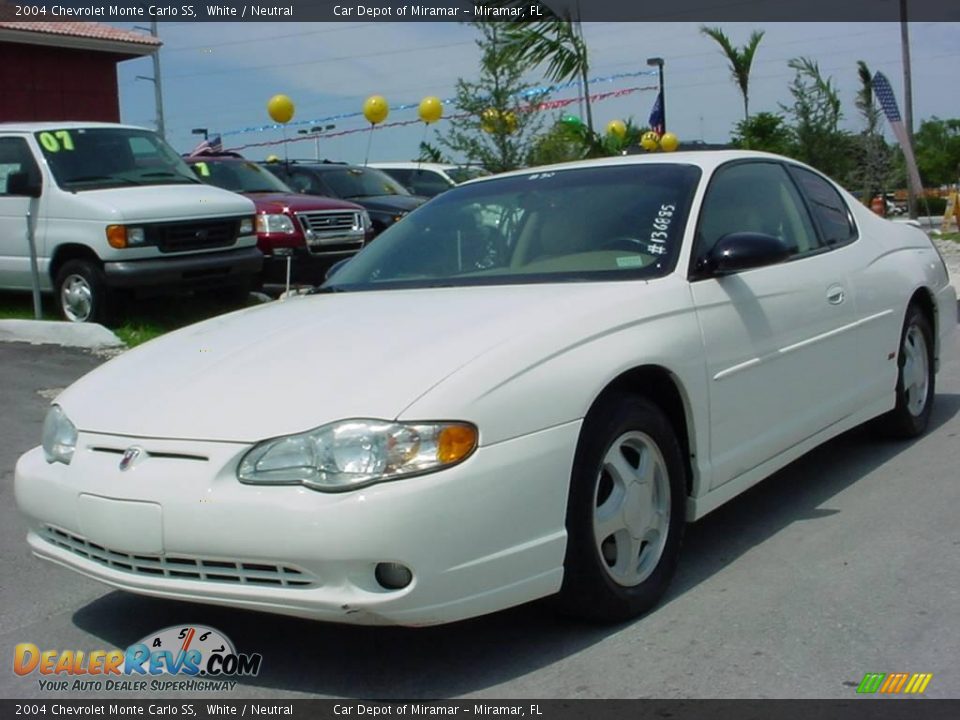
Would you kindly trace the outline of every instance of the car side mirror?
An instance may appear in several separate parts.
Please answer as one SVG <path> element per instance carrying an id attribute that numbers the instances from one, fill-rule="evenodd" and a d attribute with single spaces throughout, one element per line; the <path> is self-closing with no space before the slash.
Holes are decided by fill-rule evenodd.
<path id="1" fill-rule="evenodd" d="M 711 275 L 718 276 L 779 263 L 790 257 L 790 249 L 780 238 L 762 233 L 750 232 L 735 232 L 721 237 L 707 255 L 704 270 Z"/>
<path id="2" fill-rule="evenodd" d="M 24 196 L 34 198 L 40 197 L 42 192 L 42 185 L 39 177 L 31 178 L 29 173 L 22 171 L 10 173 L 7 178 L 7 195 L 18 196 Z"/>

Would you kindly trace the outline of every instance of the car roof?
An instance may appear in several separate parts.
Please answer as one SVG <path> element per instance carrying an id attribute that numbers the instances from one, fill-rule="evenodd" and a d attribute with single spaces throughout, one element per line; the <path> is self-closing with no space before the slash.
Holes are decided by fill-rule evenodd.
<path id="1" fill-rule="evenodd" d="M 380 169 L 404 169 L 427 170 L 443 171 L 457 169 L 462 166 L 451 164 L 424 162 L 420 163 L 411 161 L 402 162 L 397 160 L 396 162 L 379 162 L 369 163 L 367 166 Z"/>
<path id="2" fill-rule="evenodd" d="M 734 160 L 751 159 L 762 159 L 788 162 L 801 167 L 809 167 L 791 158 L 766 152 L 742 150 L 697 150 L 693 151 L 658 152 L 639 155 L 616 156 L 568 162 L 550 165 L 531 167 L 468 180 L 469 184 L 487 182 L 506 177 L 530 175 L 534 173 L 559 171 L 597 167 L 612 167 L 628 165 L 661 164 L 694 165 L 710 173 L 721 165 Z"/>
<path id="3" fill-rule="evenodd" d="M 34 132 L 46 130 L 94 129 L 105 128 L 140 130 L 149 130 L 148 128 L 132 125 L 114 123 L 75 121 L 46 121 L 42 122 L 8 122 L 0 123 L 0 132 Z"/>

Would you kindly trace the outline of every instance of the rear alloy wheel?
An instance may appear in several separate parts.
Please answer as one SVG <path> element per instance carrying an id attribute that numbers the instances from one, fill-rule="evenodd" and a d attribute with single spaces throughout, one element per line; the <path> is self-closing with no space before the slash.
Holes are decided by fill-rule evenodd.
<path id="1" fill-rule="evenodd" d="M 933 330 L 928 319 L 918 306 L 911 304 L 907 311 L 898 354 L 898 376 L 896 388 L 896 407 L 878 419 L 878 428 L 889 437 L 912 438 L 922 434 L 928 426 L 934 400 L 935 386 Z"/>
<path id="2" fill-rule="evenodd" d="M 108 314 L 108 293 L 101 270 L 92 262 L 85 260 L 72 260 L 65 263 L 57 275 L 55 288 L 60 312 L 66 320 L 73 322 L 106 322 Z"/>
<path id="3" fill-rule="evenodd" d="M 680 446 L 670 423 L 658 406 L 642 398 L 631 397 L 604 402 L 593 410 L 586 419 L 574 464 L 567 515 L 568 544 L 563 584 L 559 599 L 564 609 L 584 618 L 613 623 L 634 617 L 654 606 L 669 584 L 677 564 L 684 521 L 685 475 Z"/>

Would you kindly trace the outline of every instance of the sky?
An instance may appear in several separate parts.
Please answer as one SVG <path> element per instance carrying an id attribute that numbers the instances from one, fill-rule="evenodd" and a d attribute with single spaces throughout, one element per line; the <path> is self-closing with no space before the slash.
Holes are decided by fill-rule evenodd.
<path id="1" fill-rule="evenodd" d="M 433 140 L 449 119 L 427 127 L 422 123 L 370 132 L 362 116 L 342 117 L 361 112 L 364 99 L 373 94 L 384 95 L 392 109 L 386 123 L 417 119 L 417 109 L 397 110 L 403 104 L 417 104 L 426 95 L 452 99 L 457 79 L 475 80 L 480 69 L 476 30 L 456 23 L 382 23 L 372 22 L 306 23 L 159 23 L 162 87 L 167 140 L 180 152 L 187 152 L 201 139 L 190 131 L 200 127 L 221 135 L 227 148 L 291 139 L 285 150 L 290 158 L 314 158 L 317 142 L 297 134 L 321 118 L 343 135 L 320 139 L 320 157 L 360 163 L 368 161 L 415 160 L 421 139 Z M 585 23 L 584 34 L 590 53 L 591 77 L 604 79 L 590 90 L 594 93 L 643 88 L 593 104 L 595 126 L 602 129 L 610 120 L 633 118 L 638 125 L 645 125 L 656 94 L 657 78 L 646 64 L 646 57 L 664 57 L 668 129 L 684 141 L 726 142 L 735 123 L 742 118 L 742 100 L 719 46 L 699 32 L 699 23 L 597 23 Z M 779 103 L 790 103 L 788 87 L 794 73 L 786 66 L 789 58 L 810 57 L 837 84 L 844 104 L 844 127 L 856 131 L 859 121 L 853 101 L 858 85 L 856 62 L 863 59 L 872 70 L 887 73 L 903 109 L 903 80 L 899 23 L 720 23 L 736 45 L 743 45 L 753 30 L 765 31 L 751 71 L 750 112 L 779 111 Z M 956 68 L 960 65 L 960 23 L 910 22 L 915 128 L 923 118 L 960 118 Z M 121 121 L 155 128 L 154 83 L 136 76 L 153 76 L 152 60 L 144 57 L 119 64 Z M 273 124 L 265 106 L 276 93 L 287 94 L 295 104 L 295 116 L 286 129 L 249 130 Z M 240 152 L 253 159 L 284 153 L 282 144 L 269 147 L 246 147 Z M 531 67 L 527 79 L 538 88 L 548 86 L 541 67 Z M 577 97 L 575 87 L 553 92 L 551 100 Z M 652 73 L 623 79 L 613 76 L 641 72 Z M 129 29 L 132 23 L 114 23 Z"/>

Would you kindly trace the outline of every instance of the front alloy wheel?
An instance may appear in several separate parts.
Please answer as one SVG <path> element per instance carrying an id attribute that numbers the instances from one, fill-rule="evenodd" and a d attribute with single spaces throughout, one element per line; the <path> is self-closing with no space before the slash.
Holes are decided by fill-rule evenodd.
<path id="1" fill-rule="evenodd" d="M 659 406 L 644 398 L 630 395 L 603 399 L 592 408 L 585 419 L 574 462 L 569 493 L 566 525 L 568 538 L 563 581 L 558 600 L 563 610 L 584 618 L 604 622 L 617 622 L 631 618 L 654 606 L 668 586 L 677 565 L 684 523 L 686 473 L 680 444 L 673 427 Z"/>
<path id="2" fill-rule="evenodd" d="M 911 304 L 906 313 L 897 360 L 898 370 L 896 389 L 896 407 L 876 420 L 876 427 L 882 434 L 896 438 L 911 438 L 922 434 L 927 428 L 932 411 L 935 391 L 934 352 L 934 334 L 929 319 L 916 304 Z"/>

